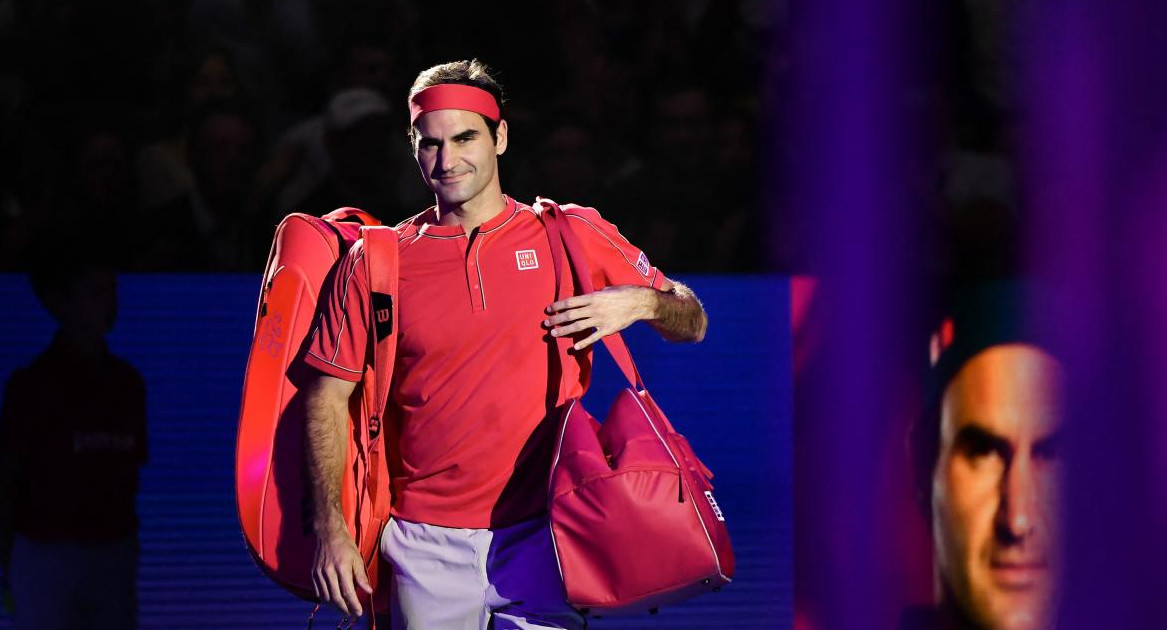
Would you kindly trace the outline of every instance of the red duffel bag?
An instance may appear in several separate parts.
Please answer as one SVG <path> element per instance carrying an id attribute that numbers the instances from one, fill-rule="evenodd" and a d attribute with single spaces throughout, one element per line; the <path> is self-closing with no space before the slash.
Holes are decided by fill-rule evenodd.
<path id="1" fill-rule="evenodd" d="M 725 519 L 713 496 L 712 475 L 648 394 L 623 338 L 616 333 L 602 340 L 631 385 L 619 394 L 601 425 L 574 398 L 564 406 L 551 467 L 549 507 L 552 536 L 569 603 L 585 614 L 596 615 L 645 612 L 719 589 L 733 579 L 734 558 Z M 552 245 L 552 257 L 559 277 L 565 250 L 581 293 L 592 292 L 587 263 L 564 216 L 552 202 L 539 203 Z"/>

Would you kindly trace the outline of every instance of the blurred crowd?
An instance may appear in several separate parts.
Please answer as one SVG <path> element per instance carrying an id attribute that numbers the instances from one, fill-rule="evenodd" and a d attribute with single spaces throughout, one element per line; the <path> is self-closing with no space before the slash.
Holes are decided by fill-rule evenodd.
<path id="1" fill-rule="evenodd" d="M 1009 278 L 1025 272 L 1021 251 L 1026 228 L 1025 193 L 1018 170 L 1018 147 L 1027 132 L 1017 80 L 1023 5 L 999 0 L 950 0 L 941 16 L 944 55 L 939 94 L 943 95 L 927 118 L 938 121 L 926 143 L 931 152 L 924 153 L 930 179 L 920 178 L 920 189 L 931 189 L 936 198 L 931 202 L 939 236 L 938 248 L 944 252 L 940 276 L 962 283 Z"/>
<path id="2" fill-rule="evenodd" d="M 891 51 L 872 52 L 883 63 L 895 59 L 870 80 L 891 92 L 887 102 L 862 102 L 857 111 L 867 110 L 870 134 L 881 134 L 882 176 L 894 179 L 880 184 L 894 191 L 901 208 L 867 208 L 895 227 L 895 240 L 884 245 L 930 282 L 946 285 L 1010 278 L 1023 270 L 1024 260 L 1019 251 L 1026 227 L 1025 188 L 1017 164 L 1017 149 L 1028 128 L 1018 96 L 1018 27 L 1026 4 L 1002 0 L 923 0 L 897 4 L 887 11 L 899 29 Z M 820 210 L 788 201 L 801 173 L 821 172 L 848 162 L 846 156 L 825 154 L 836 147 L 825 137 L 823 151 L 798 141 L 798 124 L 831 104 L 814 102 L 834 68 L 845 62 L 839 33 L 825 34 L 808 24 L 811 3 L 788 2 L 792 7 L 774 27 L 777 36 L 763 87 L 769 116 L 779 121 L 766 140 L 778 186 L 764 189 L 772 224 L 768 262 L 780 271 L 814 272 L 813 231 Z M 840 186 L 855 174 L 839 173 Z M 818 71 L 826 76 L 805 76 Z"/>
<path id="3" fill-rule="evenodd" d="M 603 0 L 506 3 L 415 3 L 402 0 L 126 0 L 111 4 L 69 0 L 0 0 L 0 270 L 26 270 L 36 248 L 66 232 L 106 243 L 122 271 L 255 271 L 263 268 L 275 225 L 289 212 L 321 214 L 340 206 L 360 206 L 387 223 L 397 223 L 432 204 L 413 163 L 406 135 L 405 95 L 417 71 L 436 63 L 477 56 L 496 69 L 507 92 L 511 147 L 503 161 L 503 189 L 528 203 L 537 195 L 596 207 L 665 269 L 680 271 L 751 271 L 761 269 L 759 164 L 755 157 L 762 92 L 758 87 L 768 53 L 774 6 L 761 0 L 668 2 Z"/>
<path id="4" fill-rule="evenodd" d="M 596 207 L 668 272 L 806 271 L 803 226 L 815 209 L 787 207 L 782 174 L 805 156 L 784 154 L 792 50 L 801 30 L 787 0 L 518 0 L 501 8 L 482 2 L 413 3 L 402 0 L 125 0 L 110 4 L 73 0 L 0 0 L 0 270 L 25 270 L 32 251 L 49 235 L 71 230 L 109 244 L 120 269 L 135 271 L 261 270 L 275 225 L 289 212 L 323 213 L 340 206 L 358 206 L 393 224 L 433 203 L 417 174 L 406 138 L 405 93 L 417 72 L 436 63 L 477 56 L 494 68 L 507 90 L 511 148 L 502 163 L 503 190 L 529 204 L 536 195 Z M 1011 97 L 1006 6 L 1004 2 L 953 0 L 931 6 L 921 37 L 934 40 L 914 50 L 931 50 L 901 99 L 913 131 L 903 182 L 905 202 L 918 206 L 923 235 L 911 233 L 922 266 L 948 277 L 1002 276 L 1014 272 L 1020 218 L 1012 145 L 1017 122 Z"/>

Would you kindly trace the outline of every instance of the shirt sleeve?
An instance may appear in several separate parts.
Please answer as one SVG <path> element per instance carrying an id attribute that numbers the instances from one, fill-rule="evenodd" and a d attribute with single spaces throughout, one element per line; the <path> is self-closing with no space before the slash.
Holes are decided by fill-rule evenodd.
<path id="1" fill-rule="evenodd" d="M 647 255 L 621 235 L 616 226 L 602 218 L 594 208 L 566 204 L 562 209 L 573 232 L 586 254 L 591 272 L 594 289 L 598 290 L 607 286 L 626 285 L 649 286 L 660 290 L 667 280 L 664 274 L 649 262 Z"/>
<path id="2" fill-rule="evenodd" d="M 318 307 L 316 324 L 310 333 L 310 341 L 303 361 L 307 365 L 327 375 L 353 382 L 360 381 L 365 367 L 368 338 L 369 283 L 363 259 L 365 254 L 362 240 L 358 240 L 341 260 L 330 284 L 326 285 L 321 294 L 322 299 Z"/>

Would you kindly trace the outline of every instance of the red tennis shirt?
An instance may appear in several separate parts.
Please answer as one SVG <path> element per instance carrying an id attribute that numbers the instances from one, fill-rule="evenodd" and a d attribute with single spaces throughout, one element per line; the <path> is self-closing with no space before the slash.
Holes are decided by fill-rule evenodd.
<path id="1" fill-rule="evenodd" d="M 460 226 L 437 225 L 433 208 L 398 226 L 400 264 L 398 348 L 387 417 L 398 435 L 400 457 L 391 462 L 394 498 L 393 514 L 401 519 L 449 527 L 502 527 L 534 516 L 545 509 L 547 479 L 555 427 L 550 406 L 582 393 L 591 361 L 587 355 L 568 362 L 565 389 L 552 359 L 555 345 L 541 324 L 546 317 L 544 309 L 555 301 L 555 282 L 547 234 L 535 210 L 506 197 L 506 208 L 468 236 Z M 323 303 L 319 324 L 313 332 L 305 362 L 325 374 L 351 381 L 359 380 L 369 358 L 368 336 L 369 282 L 361 261 L 366 252 L 359 241 L 340 262 L 333 285 Z M 562 209 L 588 258 L 595 288 L 627 284 L 660 288 L 667 280 L 616 228 L 592 209 L 566 205 Z"/>

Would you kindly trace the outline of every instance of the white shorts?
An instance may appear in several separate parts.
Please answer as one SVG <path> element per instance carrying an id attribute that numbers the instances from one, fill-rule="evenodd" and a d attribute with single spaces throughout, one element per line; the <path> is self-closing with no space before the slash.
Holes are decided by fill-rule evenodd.
<path id="1" fill-rule="evenodd" d="M 527 630 L 546 629 L 583 630 L 585 620 L 567 603 L 546 519 L 538 519 L 495 530 L 483 529 L 449 528 L 394 519 L 387 524 L 381 539 L 381 554 L 392 564 L 393 596 L 391 602 L 391 621 L 393 630 Z"/>

